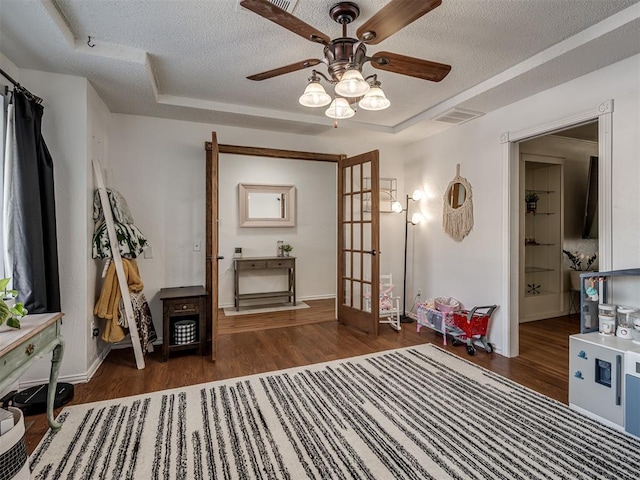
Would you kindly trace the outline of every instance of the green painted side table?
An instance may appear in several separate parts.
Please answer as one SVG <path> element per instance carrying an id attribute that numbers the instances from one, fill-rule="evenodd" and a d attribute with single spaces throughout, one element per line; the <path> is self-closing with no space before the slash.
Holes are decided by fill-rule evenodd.
<path id="1" fill-rule="evenodd" d="M 21 328 L 0 331 L 0 392 L 20 378 L 29 367 L 38 359 L 51 352 L 52 356 L 49 385 L 47 399 L 47 417 L 50 428 L 56 432 L 62 425 L 55 421 L 53 415 L 54 400 L 59 370 L 64 351 L 64 340 L 60 332 L 60 324 L 64 313 L 29 314 L 21 319 Z"/>

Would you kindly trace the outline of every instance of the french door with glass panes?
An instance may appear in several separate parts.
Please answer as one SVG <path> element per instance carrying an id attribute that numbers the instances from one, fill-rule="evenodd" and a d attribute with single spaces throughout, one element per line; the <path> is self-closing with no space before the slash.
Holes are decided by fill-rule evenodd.
<path id="1" fill-rule="evenodd" d="M 379 309 L 379 154 L 377 150 L 350 158 L 342 157 L 339 163 L 338 174 L 338 297 L 338 322 L 375 335 L 378 335 Z"/>

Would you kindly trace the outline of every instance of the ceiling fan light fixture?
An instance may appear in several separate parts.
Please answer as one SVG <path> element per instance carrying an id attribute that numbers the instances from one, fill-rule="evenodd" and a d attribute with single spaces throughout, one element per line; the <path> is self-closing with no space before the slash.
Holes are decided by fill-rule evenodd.
<path id="1" fill-rule="evenodd" d="M 335 93 L 343 97 L 361 97 L 369 91 L 370 87 L 369 83 L 364 78 L 358 69 L 353 67 L 347 70 L 346 70 L 341 79 L 335 86 Z"/>
<path id="2" fill-rule="evenodd" d="M 386 109 L 390 106 L 390 102 L 382 90 L 379 86 L 373 85 L 370 89 L 360 101 L 358 105 L 362 108 L 366 110 L 370 110 L 374 111 Z"/>
<path id="3" fill-rule="evenodd" d="M 331 96 L 327 94 L 323 86 L 317 81 L 310 81 L 305 90 L 301 97 L 300 95 L 299 102 L 300 104 L 307 107 L 322 107 L 331 103 Z"/>
<path id="4" fill-rule="evenodd" d="M 355 115 L 355 111 L 351 107 L 348 101 L 344 98 L 335 98 L 325 113 L 326 116 L 335 119 L 347 119 L 352 117 Z"/>
<path id="5" fill-rule="evenodd" d="M 360 7 L 352 0 L 333 0 L 328 16 L 342 27 L 342 36 L 333 38 L 313 27 L 291 13 L 298 0 L 236 0 L 243 7 L 307 40 L 325 46 L 322 58 L 311 58 L 253 75 L 247 76 L 248 80 L 261 81 L 321 64 L 327 67 L 329 76 L 314 70 L 303 95 L 299 97 L 299 103 L 305 106 L 316 107 L 327 105 L 332 97 L 344 99 L 333 101 L 325 112 L 327 116 L 334 119 L 349 118 L 355 114 L 354 107 L 358 105 L 365 110 L 378 111 L 390 107 L 390 103 L 373 74 L 363 78 L 362 70 L 364 65 L 370 61 L 374 68 L 433 82 L 439 82 L 448 75 L 452 67 L 448 65 L 390 52 L 379 51 L 371 56 L 367 54 L 367 45 L 377 45 L 439 6 L 443 0 L 390 0 L 358 28 L 355 36 L 349 35 L 347 27 L 360 17 Z M 320 78 L 334 86 L 334 95 L 329 95 L 319 83 Z"/>

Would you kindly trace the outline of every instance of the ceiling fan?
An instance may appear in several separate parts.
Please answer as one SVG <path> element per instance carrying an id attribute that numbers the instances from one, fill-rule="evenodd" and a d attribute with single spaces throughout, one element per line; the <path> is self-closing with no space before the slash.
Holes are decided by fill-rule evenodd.
<path id="1" fill-rule="evenodd" d="M 330 17 L 342 26 L 342 36 L 333 39 L 267 0 L 241 0 L 240 5 L 310 41 L 324 45 L 324 54 L 322 59 L 308 59 L 247 77 L 251 80 L 260 81 L 318 65 L 322 63 L 326 65 L 329 77 L 314 69 L 310 82 L 300 100 L 303 105 L 316 107 L 331 104 L 326 114 L 332 118 L 349 118 L 355 113 L 349 104 L 359 101 L 360 107 L 371 110 L 380 110 L 389 106 L 389 102 L 380 88 L 380 83 L 375 74 L 363 79 L 362 68 L 368 61 L 374 68 L 439 83 L 452 68 L 448 65 L 389 52 L 377 52 L 371 56 L 367 56 L 367 45 L 374 45 L 379 43 L 440 5 L 442 0 L 392 0 L 356 30 L 357 38 L 347 36 L 347 26 L 359 17 L 360 9 L 356 3 L 345 1 L 334 4 L 329 11 Z M 320 84 L 320 77 L 334 85 L 337 96 L 333 101 Z M 335 103 L 338 110 L 331 110 Z"/>

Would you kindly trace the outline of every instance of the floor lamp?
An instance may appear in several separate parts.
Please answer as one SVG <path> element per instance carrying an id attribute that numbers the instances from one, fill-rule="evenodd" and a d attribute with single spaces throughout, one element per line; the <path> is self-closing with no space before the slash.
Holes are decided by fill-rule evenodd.
<path id="1" fill-rule="evenodd" d="M 392 206 L 392 210 L 397 213 L 405 212 L 404 257 L 403 282 L 403 311 L 400 319 L 401 323 L 409 323 L 413 322 L 413 319 L 407 315 L 406 307 L 407 261 L 408 237 L 408 229 L 409 223 L 416 225 L 422 221 L 423 217 L 421 213 L 417 212 L 413 214 L 410 221 L 408 216 L 409 206 L 409 201 L 420 201 L 424 195 L 421 190 L 415 190 L 412 195 L 413 196 L 406 195 L 406 202 L 404 208 L 397 200 Z"/>

